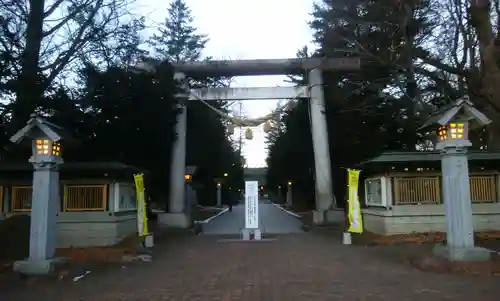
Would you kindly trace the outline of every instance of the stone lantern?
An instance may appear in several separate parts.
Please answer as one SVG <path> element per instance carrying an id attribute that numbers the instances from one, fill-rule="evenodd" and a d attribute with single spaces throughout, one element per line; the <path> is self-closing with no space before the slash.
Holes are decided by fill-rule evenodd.
<path id="1" fill-rule="evenodd" d="M 292 200 L 293 195 L 292 190 L 292 181 L 288 181 L 287 183 L 287 187 L 286 202 L 288 206 L 292 206 L 293 203 Z"/>
<path id="2" fill-rule="evenodd" d="M 38 116 L 32 115 L 25 127 L 20 130 L 10 138 L 11 142 L 18 144 L 26 140 L 31 141 L 32 155 L 28 162 L 33 164 L 34 171 L 33 174 L 32 204 L 30 233 L 29 256 L 26 260 L 15 262 L 13 269 L 24 274 L 36 275 L 47 274 L 53 271 L 55 264 L 60 263 L 64 263 L 64 259 L 54 258 L 56 245 L 56 216 L 59 209 L 60 200 L 59 173 L 58 168 L 63 161 L 61 156 L 62 150 L 60 142 L 63 138 L 62 132 L 62 128 L 53 124 Z"/>
<path id="3" fill-rule="evenodd" d="M 215 178 L 214 180 L 216 184 L 216 188 L 217 196 L 216 201 L 217 199 L 217 207 L 221 208 L 222 206 L 222 186 L 225 182 L 226 181 L 226 177 L 222 177 L 220 178 Z"/>
<path id="4" fill-rule="evenodd" d="M 437 245 L 434 250 L 435 254 L 453 261 L 488 260 L 491 254 L 487 249 L 476 247 L 474 243 L 474 235 L 473 228 L 467 150 L 472 144 L 468 139 L 468 132 L 470 128 L 479 127 L 490 124 L 491 120 L 473 106 L 469 100 L 461 99 L 454 104 L 445 108 L 429 119 L 421 128 L 422 129 L 437 125 L 437 135 L 438 139 L 435 148 L 441 152 L 442 191 L 447 227 L 447 245 Z"/>

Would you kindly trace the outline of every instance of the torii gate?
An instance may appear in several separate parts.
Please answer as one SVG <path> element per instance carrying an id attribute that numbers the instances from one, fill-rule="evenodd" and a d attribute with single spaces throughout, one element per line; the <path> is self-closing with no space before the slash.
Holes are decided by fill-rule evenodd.
<path id="1" fill-rule="evenodd" d="M 289 59 L 257 60 L 236 60 L 197 62 L 174 64 L 175 78 L 184 81 L 187 94 L 182 97 L 192 100 L 198 99 L 209 100 L 242 100 L 310 98 L 310 118 L 314 153 L 315 171 L 316 210 L 314 214 L 314 220 L 316 224 L 324 223 L 328 211 L 335 203 L 332 187 L 332 180 L 328 137 L 326 117 L 324 113 L 325 108 L 322 73 L 323 70 L 360 70 L 360 58 L 336 58 L 330 59 L 316 58 L 298 59 Z M 170 183 L 169 212 L 159 216 L 159 223 L 167 226 L 188 228 L 190 223 L 189 217 L 186 213 L 186 206 L 184 198 L 185 188 L 186 141 L 187 109 L 181 101 L 176 130 L 178 137 L 173 148 Z M 308 85 L 296 87 L 266 87 L 244 88 L 218 88 L 190 89 L 185 78 L 222 77 L 269 75 L 303 74 L 308 73 Z"/>

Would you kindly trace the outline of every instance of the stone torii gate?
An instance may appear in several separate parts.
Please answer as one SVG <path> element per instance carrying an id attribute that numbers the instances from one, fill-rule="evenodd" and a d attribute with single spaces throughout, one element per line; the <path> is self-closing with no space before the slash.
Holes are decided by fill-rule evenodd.
<path id="1" fill-rule="evenodd" d="M 325 107 L 323 88 L 322 70 L 329 70 L 347 71 L 360 69 L 360 60 L 356 58 L 335 58 L 331 59 L 315 58 L 305 59 L 246 60 L 215 61 L 174 64 L 175 72 L 175 78 L 184 82 L 187 95 L 181 95 L 186 99 L 192 100 L 201 99 L 208 101 L 215 100 L 249 100 L 310 98 L 310 118 L 314 152 L 315 172 L 316 210 L 314 214 L 314 220 L 316 224 L 324 223 L 329 217 L 328 210 L 335 206 L 335 200 L 332 189 L 332 178 L 326 117 L 324 113 Z M 184 199 L 185 185 L 184 181 L 186 154 L 186 133 L 187 111 L 186 107 L 181 101 L 176 130 L 178 137 L 173 147 L 171 171 L 169 205 L 169 212 L 159 216 L 159 224 L 174 227 L 188 227 L 191 222 L 187 213 L 187 207 Z M 224 77 L 270 75 L 307 74 L 309 81 L 307 86 L 295 87 L 221 88 L 189 89 L 186 78 Z M 342 212 L 340 218 L 344 218 Z"/>

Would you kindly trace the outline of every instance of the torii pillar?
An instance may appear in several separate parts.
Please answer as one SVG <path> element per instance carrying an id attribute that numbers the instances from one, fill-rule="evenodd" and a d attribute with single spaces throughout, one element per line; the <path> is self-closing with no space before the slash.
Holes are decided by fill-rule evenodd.
<path id="1" fill-rule="evenodd" d="M 335 200 L 332 189 L 332 178 L 326 116 L 324 112 L 325 108 L 322 74 L 323 70 L 351 71 L 360 69 L 360 60 L 356 58 L 327 59 L 317 58 L 296 59 L 248 60 L 216 61 L 183 63 L 174 64 L 175 72 L 194 79 L 213 77 L 253 76 L 262 75 L 287 75 L 291 74 L 300 75 L 308 74 L 309 82 L 308 87 L 273 87 L 251 88 L 211 88 L 190 90 L 190 100 L 198 99 L 211 100 L 258 100 L 304 98 L 310 98 L 311 120 L 311 127 L 314 151 L 315 171 L 316 210 L 314 214 L 314 222 L 318 224 L 334 221 L 343 221 L 343 211 L 338 211 L 338 214 L 331 214 L 331 209 L 336 207 Z M 177 139 L 173 148 L 172 166 L 170 188 L 169 212 L 159 218 L 160 222 L 172 227 L 189 227 L 188 217 L 180 217 L 187 214 L 181 209 L 185 208 L 184 183 L 186 138 L 186 129 L 185 116 L 187 112 L 184 106 L 181 111 L 176 129 L 178 136 L 182 139 Z"/>

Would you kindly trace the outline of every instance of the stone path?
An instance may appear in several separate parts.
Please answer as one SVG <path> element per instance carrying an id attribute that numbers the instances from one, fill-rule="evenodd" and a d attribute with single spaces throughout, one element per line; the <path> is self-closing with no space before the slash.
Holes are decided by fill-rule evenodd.
<path id="1" fill-rule="evenodd" d="M 299 220 L 267 201 L 261 201 L 259 204 L 259 221 L 261 231 L 265 234 L 302 233 L 301 227 L 302 225 Z M 239 235 L 244 227 L 245 223 L 245 219 L 244 204 L 241 204 L 233 207 L 233 212 L 228 212 L 212 220 L 208 223 L 204 225 L 203 232 L 204 234 L 213 235 Z"/>

